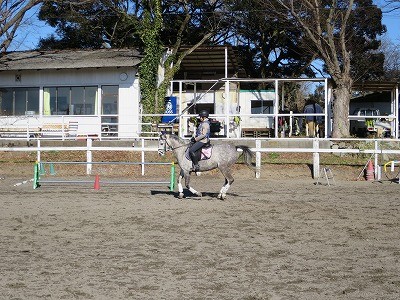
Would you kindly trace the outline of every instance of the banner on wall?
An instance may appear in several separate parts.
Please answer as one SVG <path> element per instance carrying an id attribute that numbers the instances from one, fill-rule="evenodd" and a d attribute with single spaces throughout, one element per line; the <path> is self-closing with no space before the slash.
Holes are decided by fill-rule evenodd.
<path id="1" fill-rule="evenodd" d="M 177 97 L 173 96 L 169 97 L 166 97 L 165 100 L 165 111 L 161 121 L 163 123 L 168 123 L 172 121 L 177 117 L 175 116 L 174 116 L 177 112 Z"/>

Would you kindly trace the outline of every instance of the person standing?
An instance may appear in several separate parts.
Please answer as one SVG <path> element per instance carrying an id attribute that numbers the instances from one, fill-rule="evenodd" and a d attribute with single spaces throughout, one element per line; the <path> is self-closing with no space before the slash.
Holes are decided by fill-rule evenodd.
<path id="1" fill-rule="evenodd" d="M 324 119 L 324 117 L 322 116 L 315 116 L 315 133 L 317 137 L 321 137 L 323 129 L 322 126 Z M 314 102 L 314 113 L 323 113 L 323 109 L 322 108 L 318 103 Z"/>
<path id="2" fill-rule="evenodd" d="M 198 172 L 200 169 L 198 161 L 198 157 L 196 153 L 198 151 L 202 149 L 205 145 L 209 143 L 210 131 L 209 113 L 207 110 L 202 110 L 199 114 L 200 122 L 197 128 L 196 132 L 195 137 L 192 137 L 191 140 L 192 144 L 189 149 L 189 154 L 193 164 L 193 168 L 192 171 Z"/>
<path id="3" fill-rule="evenodd" d="M 306 136 L 309 137 L 314 137 L 315 135 L 315 116 L 307 116 L 305 117 L 306 123 Z M 308 100 L 304 108 L 304 113 L 307 114 L 311 114 L 315 113 L 314 106 L 315 102 L 311 100 Z"/>

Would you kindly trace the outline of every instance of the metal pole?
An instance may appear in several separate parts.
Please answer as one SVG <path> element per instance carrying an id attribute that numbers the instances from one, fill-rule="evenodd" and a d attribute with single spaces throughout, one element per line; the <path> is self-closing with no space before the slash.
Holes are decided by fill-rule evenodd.
<path id="1" fill-rule="evenodd" d="M 39 180 L 39 164 L 36 160 L 34 167 L 34 176 L 33 185 L 33 189 L 35 189 L 39 187 L 40 187 Z"/>

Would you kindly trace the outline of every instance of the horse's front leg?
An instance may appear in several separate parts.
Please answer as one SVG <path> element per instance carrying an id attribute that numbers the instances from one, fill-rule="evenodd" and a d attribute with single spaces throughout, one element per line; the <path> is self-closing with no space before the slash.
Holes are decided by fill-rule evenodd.
<path id="1" fill-rule="evenodd" d="M 197 191 L 193 188 L 190 185 L 190 173 L 186 173 L 184 176 L 185 178 L 185 184 L 187 188 L 188 188 L 190 192 L 200 197 L 202 197 L 202 193 Z"/>
<path id="2" fill-rule="evenodd" d="M 226 194 L 228 191 L 234 180 L 231 174 L 229 173 L 223 175 L 227 176 L 225 178 L 225 183 L 221 189 L 219 195 L 217 197 L 218 199 L 225 200 L 226 196 Z"/>
<path id="3" fill-rule="evenodd" d="M 184 176 L 184 174 L 182 170 L 181 169 L 180 174 L 178 178 L 178 186 L 179 196 L 178 196 L 181 200 L 184 196 L 182 183 L 182 179 Z"/>

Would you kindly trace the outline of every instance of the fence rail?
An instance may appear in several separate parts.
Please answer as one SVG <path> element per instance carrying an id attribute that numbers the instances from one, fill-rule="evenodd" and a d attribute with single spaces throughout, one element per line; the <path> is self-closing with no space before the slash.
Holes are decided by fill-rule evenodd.
<path id="1" fill-rule="evenodd" d="M 357 154 L 369 154 L 374 157 L 375 167 L 375 174 L 377 174 L 378 162 L 378 156 L 383 154 L 394 155 L 400 155 L 400 139 L 322 139 L 318 138 L 310 139 L 281 138 L 277 139 L 245 139 L 241 138 L 232 140 L 229 142 L 254 143 L 254 147 L 249 148 L 255 153 L 256 167 L 255 178 L 261 177 L 261 153 L 309 153 L 313 155 L 312 161 L 313 165 L 313 177 L 318 179 L 320 168 L 320 159 L 319 155 L 322 153 Z M 72 146 L 68 147 L 62 146 L 41 146 L 39 140 L 37 147 L 0 147 L 0 151 L 9 152 L 37 152 L 37 161 L 41 162 L 41 152 L 56 151 L 86 151 L 86 162 L 82 162 L 87 164 L 87 174 L 90 175 L 92 165 L 96 163 L 92 159 L 92 152 L 97 151 L 116 151 L 141 152 L 141 161 L 136 163 L 141 165 L 142 175 L 145 175 L 145 166 L 147 163 L 145 157 L 146 152 L 158 152 L 158 146 L 145 146 L 146 142 L 152 141 L 154 144 L 157 140 L 153 138 L 140 138 L 140 147 L 117 147 L 111 146 L 107 147 L 101 146 L 93 146 L 92 139 L 87 139 L 87 146 Z M 298 142 L 300 144 L 308 144 L 312 143 L 312 146 L 306 145 L 295 147 L 262 147 L 262 142 L 267 142 L 282 141 Z M 332 145 L 347 141 L 357 142 L 363 147 L 357 148 L 336 148 L 326 147 L 327 144 Z M 386 149 L 381 145 L 389 143 L 392 145 L 390 149 Z M 221 138 L 220 142 L 224 141 Z"/>

